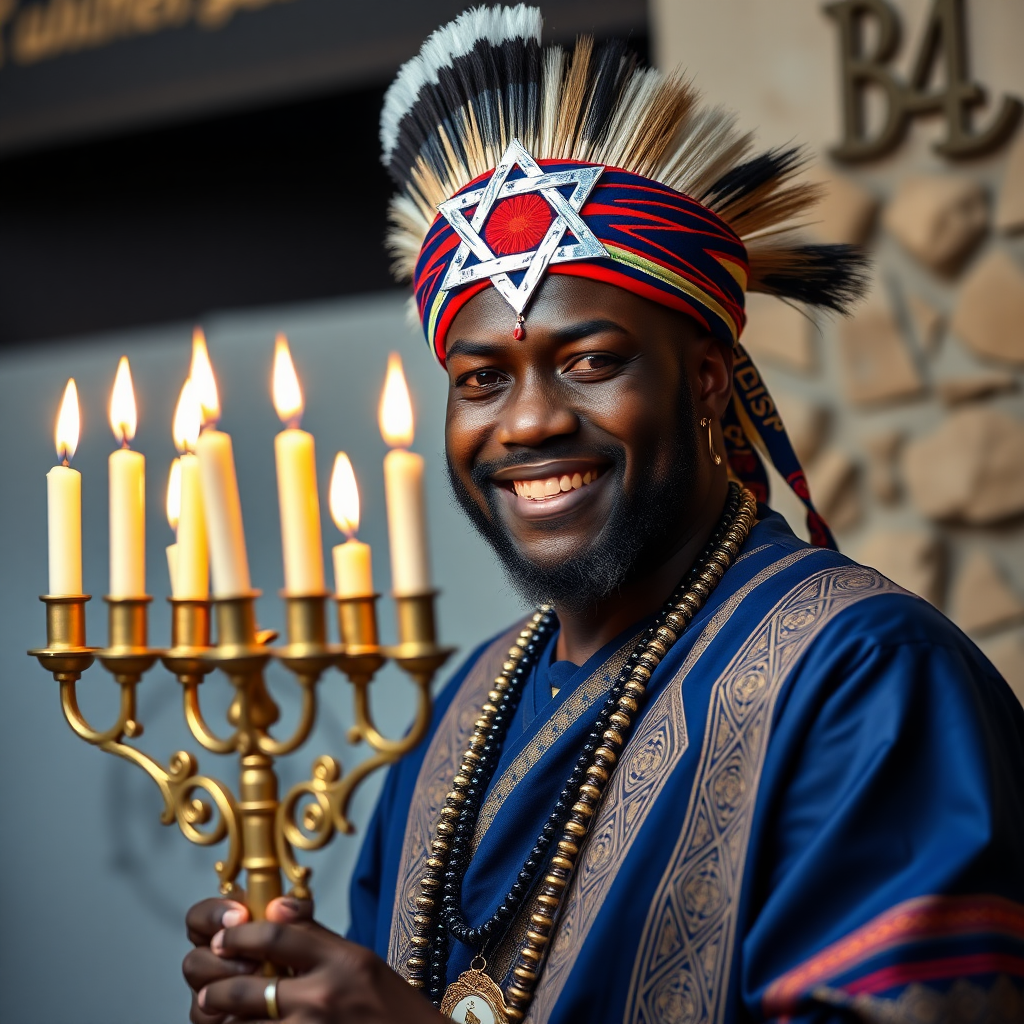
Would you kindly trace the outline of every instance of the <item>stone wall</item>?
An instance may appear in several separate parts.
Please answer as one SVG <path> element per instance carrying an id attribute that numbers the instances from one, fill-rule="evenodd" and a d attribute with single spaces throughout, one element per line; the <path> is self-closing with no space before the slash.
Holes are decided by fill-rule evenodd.
<path id="1" fill-rule="evenodd" d="M 883 158 L 848 166 L 827 156 L 842 135 L 840 54 L 837 27 L 816 0 L 651 0 L 655 56 L 662 67 L 684 66 L 711 100 L 734 108 L 767 146 L 803 141 L 816 157 L 810 175 L 829 184 L 829 195 L 812 230 L 822 240 L 864 243 L 875 257 L 870 294 L 850 320 L 812 319 L 772 298 L 751 295 L 745 341 L 771 387 L 805 466 L 816 502 L 835 530 L 842 549 L 934 603 L 980 643 L 1024 701 L 1024 313 L 1024 127 L 985 157 L 953 162 L 932 150 L 946 127 L 938 115 L 914 121 L 903 143 Z M 1018 56 L 1024 33 L 1024 4 L 993 0 L 963 0 L 970 78 L 985 85 L 989 100 L 975 118 L 983 126 L 1005 94 L 1024 98 L 1024 64 Z M 903 25 L 903 42 L 893 66 L 905 77 L 918 48 L 933 0 L 889 0 Z M 800 508 L 778 481 L 773 501 L 801 531 Z"/>

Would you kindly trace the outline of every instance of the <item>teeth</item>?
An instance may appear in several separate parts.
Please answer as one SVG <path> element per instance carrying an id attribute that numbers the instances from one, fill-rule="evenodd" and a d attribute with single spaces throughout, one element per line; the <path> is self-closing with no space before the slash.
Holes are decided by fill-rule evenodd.
<path id="1" fill-rule="evenodd" d="M 536 500 L 578 489 L 593 482 L 599 475 L 598 471 L 588 471 L 583 474 L 575 473 L 571 476 L 566 474 L 559 477 L 555 476 L 542 480 L 513 480 L 513 491 L 520 497 L 531 500 Z"/>

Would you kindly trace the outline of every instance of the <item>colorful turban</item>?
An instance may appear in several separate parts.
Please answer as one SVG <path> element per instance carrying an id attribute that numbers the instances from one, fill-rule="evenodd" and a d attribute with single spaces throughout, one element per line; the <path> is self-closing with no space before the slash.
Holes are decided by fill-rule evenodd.
<path id="1" fill-rule="evenodd" d="M 505 177 L 487 209 L 486 185 L 498 172 L 480 177 L 463 188 L 443 207 L 424 240 L 412 283 L 427 340 L 443 365 L 447 331 L 462 306 L 491 282 L 494 263 L 518 269 L 505 271 L 515 289 L 521 289 L 531 271 L 547 255 L 549 260 L 524 294 L 520 313 L 545 272 L 579 276 L 613 284 L 690 316 L 720 340 L 735 344 L 744 324 L 744 293 L 748 272 L 745 245 L 721 218 L 698 202 L 662 184 L 629 171 L 570 161 L 528 161 L 544 173 L 532 178 L 517 164 Z M 581 172 L 594 176 L 578 207 L 572 201 Z M 563 200 L 563 214 L 546 194 L 553 191 Z M 544 188 L 545 181 L 558 178 L 566 179 L 560 187 Z M 449 273 L 457 258 L 460 279 Z"/>
<path id="2" fill-rule="evenodd" d="M 496 169 L 473 180 L 442 205 L 424 240 L 413 276 L 415 296 L 427 342 L 444 366 L 446 337 L 453 320 L 467 302 L 486 287 L 496 286 L 520 317 L 545 273 L 568 274 L 612 284 L 689 316 L 735 351 L 733 399 L 722 423 L 730 472 L 764 502 L 768 500 L 768 479 L 762 456 L 776 467 L 805 506 L 812 543 L 835 548 L 831 532 L 811 502 L 807 482 L 770 393 L 739 339 L 745 322 L 744 296 L 748 275 L 747 253 L 741 239 L 718 215 L 694 199 L 656 181 L 626 170 L 575 161 L 535 160 L 515 141 Z"/>

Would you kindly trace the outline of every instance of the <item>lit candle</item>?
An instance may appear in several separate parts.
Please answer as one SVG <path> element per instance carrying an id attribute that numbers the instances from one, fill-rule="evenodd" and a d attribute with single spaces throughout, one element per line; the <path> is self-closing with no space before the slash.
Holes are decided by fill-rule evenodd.
<path id="1" fill-rule="evenodd" d="M 321 526 L 316 477 L 314 443 L 312 435 L 297 428 L 304 409 L 302 393 L 285 336 L 279 333 L 275 342 L 272 394 L 276 412 L 287 428 L 275 436 L 275 450 L 284 565 L 285 591 L 291 595 L 322 594 L 325 589 Z"/>
<path id="2" fill-rule="evenodd" d="M 179 458 L 175 458 L 171 463 L 168 480 L 166 498 L 166 515 L 171 531 L 176 533 L 180 517 L 181 497 L 181 466 Z M 166 552 L 169 576 L 171 584 L 172 595 L 176 596 L 177 555 L 178 549 L 177 543 L 172 543 L 166 547 Z"/>
<path id="3" fill-rule="evenodd" d="M 215 429 L 220 410 L 216 384 L 202 331 L 196 330 L 193 339 L 193 355 L 190 376 L 202 413 L 203 429 L 196 444 L 215 597 L 241 596 L 252 592 L 231 438 L 228 434 Z"/>
<path id="4" fill-rule="evenodd" d="M 180 510 L 177 532 L 176 570 L 172 581 L 173 595 L 176 599 L 205 600 L 209 597 L 209 562 L 207 536 L 199 460 L 194 453 L 200 432 L 201 410 L 192 382 L 189 378 L 183 385 L 173 420 L 173 432 L 175 444 L 181 454 L 178 460 L 180 467 Z"/>
<path id="5" fill-rule="evenodd" d="M 333 557 L 336 595 L 340 598 L 364 597 L 373 595 L 371 550 L 369 545 L 354 538 L 359 526 L 360 512 L 359 494 L 351 462 L 343 451 L 336 454 L 330 485 L 329 504 L 332 517 L 339 530 L 346 534 L 348 540 L 333 547 Z"/>
<path id="6" fill-rule="evenodd" d="M 384 466 L 393 591 L 396 596 L 408 596 L 426 593 L 431 590 L 428 556 L 423 482 L 424 464 L 422 457 L 406 450 L 413 443 L 414 431 L 412 406 L 399 355 L 392 353 L 389 357 L 387 374 L 379 411 L 379 423 L 383 438 L 392 449 L 385 458 Z"/>
<path id="7" fill-rule="evenodd" d="M 82 576 L 81 499 L 81 474 L 68 466 L 77 448 L 80 430 L 80 419 L 76 384 L 73 378 L 68 380 L 58 416 L 55 434 L 57 456 L 61 463 L 50 470 L 47 475 L 49 594 L 55 596 L 79 595 L 83 593 Z"/>
<path id="8" fill-rule="evenodd" d="M 115 439 L 123 446 L 112 453 L 108 461 L 109 477 L 109 507 L 110 559 L 109 596 L 117 598 L 135 598 L 145 596 L 145 459 L 143 455 L 128 448 L 137 428 L 137 412 L 128 360 L 123 355 L 119 362 L 110 404 L 110 423 Z"/>

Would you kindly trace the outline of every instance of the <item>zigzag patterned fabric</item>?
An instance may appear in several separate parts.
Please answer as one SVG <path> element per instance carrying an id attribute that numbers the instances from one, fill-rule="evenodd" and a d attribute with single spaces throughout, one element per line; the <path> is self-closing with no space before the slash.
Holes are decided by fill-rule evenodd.
<path id="1" fill-rule="evenodd" d="M 735 343 L 745 322 L 744 298 L 748 269 L 745 247 L 732 229 L 708 208 L 663 184 L 625 170 L 604 168 L 579 214 L 606 251 L 603 256 L 551 264 L 546 272 L 580 276 L 613 284 L 689 315 L 722 341 Z M 414 276 L 415 295 L 427 340 L 443 365 L 446 331 L 462 306 L 490 281 L 486 279 L 449 291 L 442 287 L 460 239 L 450 221 L 440 214 L 426 236 Z M 536 191 L 500 200 L 491 209 L 479 232 L 495 256 L 536 251 L 557 213 Z M 547 174 L 599 165 L 570 161 L 536 161 Z M 457 196 L 476 191 L 487 176 L 469 183 Z M 568 229 L 563 239 L 567 245 L 577 241 Z M 527 272 L 523 270 L 510 275 L 514 284 Z M 522 178 L 522 172 L 508 176 L 510 182 Z M 560 190 L 568 194 L 571 184 Z"/>

